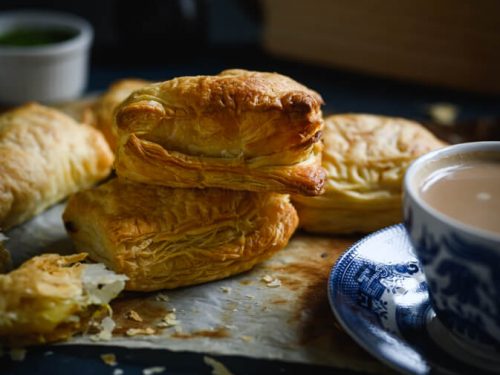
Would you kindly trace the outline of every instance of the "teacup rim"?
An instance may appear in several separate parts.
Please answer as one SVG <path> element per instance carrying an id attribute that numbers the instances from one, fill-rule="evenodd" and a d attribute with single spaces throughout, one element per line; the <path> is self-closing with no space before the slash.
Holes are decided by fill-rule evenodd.
<path id="1" fill-rule="evenodd" d="M 409 194 L 412 200 L 425 211 L 439 221 L 450 225 L 467 234 L 500 243 L 500 234 L 464 223 L 460 221 L 442 213 L 430 205 L 421 198 L 415 185 L 411 183 L 418 171 L 428 162 L 432 160 L 437 160 L 445 156 L 457 155 L 463 153 L 498 151 L 500 155 L 500 141 L 480 141 L 476 142 L 469 142 L 456 144 L 437 149 L 423 155 L 413 161 L 406 171 L 404 179 L 404 194 Z"/>

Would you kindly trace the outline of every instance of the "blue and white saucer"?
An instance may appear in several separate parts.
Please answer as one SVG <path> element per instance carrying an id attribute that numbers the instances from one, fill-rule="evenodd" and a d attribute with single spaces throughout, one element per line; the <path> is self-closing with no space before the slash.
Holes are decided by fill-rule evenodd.
<path id="1" fill-rule="evenodd" d="M 384 363 L 402 372 L 414 374 L 482 374 L 500 373 L 500 360 L 486 360 L 477 356 L 463 345 L 442 326 L 436 317 L 430 305 L 426 281 L 403 225 L 400 224 L 383 229 L 364 238 L 355 244 L 339 258 L 330 275 L 328 289 L 330 304 L 338 320 L 346 331 L 365 349 Z"/>

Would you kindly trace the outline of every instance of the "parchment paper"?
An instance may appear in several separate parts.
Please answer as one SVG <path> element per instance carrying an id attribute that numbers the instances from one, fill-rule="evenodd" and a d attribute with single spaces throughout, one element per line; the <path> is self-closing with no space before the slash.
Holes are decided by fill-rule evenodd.
<path id="1" fill-rule="evenodd" d="M 201 285 L 156 293 L 136 294 L 125 294 L 113 302 L 113 318 L 116 323 L 113 338 L 109 341 L 99 341 L 98 345 L 115 345 L 119 346 L 193 351 L 213 354 L 236 355 L 317 364 L 370 372 L 388 372 L 386 368 L 359 348 L 338 325 L 329 306 L 327 296 L 327 279 L 331 268 L 337 258 L 354 240 L 312 236 L 297 233 L 287 247 L 263 264 L 246 273 L 228 279 Z M 59 204 L 27 223 L 8 232 L 9 239 L 4 245 L 11 251 L 14 264 L 18 265 L 32 256 L 43 252 L 72 253 L 73 247 L 65 232 L 61 217 L 65 204 Z M 175 315 L 176 326 L 163 328 L 157 326 L 168 312 Z M 63 344 L 96 344 L 89 335 L 80 335 Z M 153 334 L 128 337 L 126 332 L 130 329 L 150 329 Z M 136 311 L 142 322 L 130 318 L 130 310 Z"/>

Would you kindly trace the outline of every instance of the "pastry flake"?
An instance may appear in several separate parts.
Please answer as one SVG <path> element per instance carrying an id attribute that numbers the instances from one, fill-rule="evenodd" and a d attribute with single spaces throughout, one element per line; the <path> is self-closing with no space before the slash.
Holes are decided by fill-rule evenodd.
<path id="1" fill-rule="evenodd" d="M 319 94 L 285 76 L 274 73 L 263 73 L 235 69 L 224 71 L 214 76 L 182 77 L 151 85 L 136 91 L 117 108 L 116 121 L 118 129 L 119 144 L 115 166 L 118 175 L 137 182 L 174 187 L 212 187 L 256 191 L 270 191 L 311 195 L 321 194 L 326 172 L 321 167 L 321 147 L 320 137 L 323 124 L 320 106 L 323 102 Z"/>
<path id="2" fill-rule="evenodd" d="M 70 198 L 63 219 L 66 227 L 78 250 L 88 251 L 92 259 L 102 262 L 112 269 L 129 277 L 126 289 L 139 291 L 150 291 L 196 284 L 223 278 L 248 270 L 285 246 L 298 224 L 296 212 L 286 195 L 274 193 L 258 193 L 217 189 L 178 189 L 126 182 L 118 178 L 96 188 L 78 193 Z"/>
<path id="3" fill-rule="evenodd" d="M 325 186 L 325 193 L 319 197 L 311 197 L 293 196 L 293 202 L 298 211 L 301 227 L 310 232 L 339 233 L 370 232 L 379 228 L 400 222 L 402 218 L 402 179 L 407 168 L 412 161 L 421 155 L 434 149 L 442 147 L 446 145 L 418 123 L 404 119 L 364 114 L 345 114 L 329 116 L 325 120 L 325 128 L 323 134 L 324 146 L 322 164 L 327 173 L 327 180 Z"/>
<path id="4" fill-rule="evenodd" d="M 80 124 L 61 112 L 38 104 L 27 104 L 0 116 L 0 229 L 6 230 L 29 219 L 74 192 L 91 186 L 108 175 L 112 167 L 113 156 L 103 136 L 89 125 Z"/>
<path id="5" fill-rule="evenodd" d="M 0 275 L 0 343 L 15 347 L 64 340 L 85 329 L 88 323 L 94 316 L 107 311 L 106 307 L 110 300 L 118 295 L 124 286 L 126 278 L 122 275 L 118 275 L 104 268 L 103 264 L 86 264 L 80 263 L 87 257 L 85 253 L 63 256 L 55 254 L 47 254 L 35 257 L 27 261 L 19 268 L 5 275 Z"/>

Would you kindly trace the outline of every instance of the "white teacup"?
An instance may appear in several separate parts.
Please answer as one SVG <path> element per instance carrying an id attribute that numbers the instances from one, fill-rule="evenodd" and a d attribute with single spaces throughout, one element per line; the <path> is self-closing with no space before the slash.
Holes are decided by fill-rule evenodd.
<path id="1" fill-rule="evenodd" d="M 500 142 L 475 142 L 455 145 L 431 152 L 419 158 L 409 168 L 404 179 L 404 212 L 405 224 L 428 283 L 431 304 L 440 322 L 462 342 L 487 355 L 500 356 L 500 233 L 493 227 L 471 218 L 479 207 L 500 223 L 500 211 L 494 203 L 500 196 L 492 197 L 492 191 L 500 189 L 500 185 L 490 186 L 496 175 L 500 182 Z M 484 183 L 479 184 L 469 168 L 478 168 L 491 163 L 492 170 L 484 176 Z M 479 191 L 473 191 L 472 185 L 483 186 Z M 469 184 L 465 181 L 468 175 L 472 176 Z M 469 189 L 473 199 L 469 200 Z M 465 197 L 458 200 L 454 196 Z"/>

